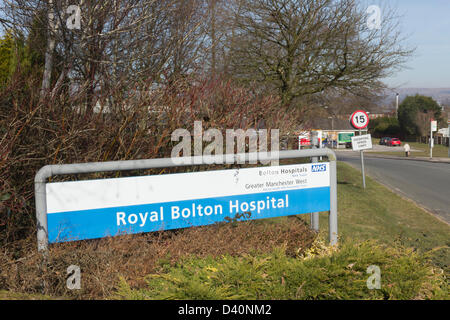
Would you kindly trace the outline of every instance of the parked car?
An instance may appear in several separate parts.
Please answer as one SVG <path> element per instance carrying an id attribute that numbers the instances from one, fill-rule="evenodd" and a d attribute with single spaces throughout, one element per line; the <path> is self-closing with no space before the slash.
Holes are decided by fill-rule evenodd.
<path id="1" fill-rule="evenodd" d="M 380 140 L 379 144 L 382 145 L 387 145 L 387 142 L 392 138 L 386 137 L 382 137 Z"/>
<path id="2" fill-rule="evenodd" d="M 345 144 L 345 148 L 350 149 L 348 148 L 352 148 L 352 142 L 350 141 L 351 142 L 346 142 Z"/>
<path id="3" fill-rule="evenodd" d="M 385 144 L 388 146 L 401 146 L 401 141 L 397 138 L 392 138 Z"/>

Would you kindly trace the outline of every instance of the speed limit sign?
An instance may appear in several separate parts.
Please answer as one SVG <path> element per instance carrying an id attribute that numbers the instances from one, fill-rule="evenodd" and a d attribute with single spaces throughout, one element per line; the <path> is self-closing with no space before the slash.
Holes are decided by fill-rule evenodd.
<path id="1" fill-rule="evenodd" d="M 353 128 L 360 130 L 365 128 L 367 127 L 369 122 L 369 118 L 368 114 L 364 111 L 362 110 L 358 110 L 353 113 L 350 118 L 350 122 Z"/>

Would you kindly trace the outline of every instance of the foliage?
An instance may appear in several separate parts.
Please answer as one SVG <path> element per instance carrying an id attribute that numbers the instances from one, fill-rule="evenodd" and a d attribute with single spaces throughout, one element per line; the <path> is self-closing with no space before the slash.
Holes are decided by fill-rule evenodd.
<path id="1" fill-rule="evenodd" d="M 369 129 L 374 137 L 392 136 L 396 136 L 400 135 L 400 128 L 399 123 L 397 119 L 393 117 L 382 117 L 370 121 L 369 125 Z"/>
<path id="2" fill-rule="evenodd" d="M 0 38 L 0 86 L 4 86 L 10 82 L 15 73 L 27 73 L 30 69 L 30 62 L 27 53 L 27 49 L 25 45 L 23 37 L 21 35 L 15 36 L 11 32 L 7 32 L 1 40 Z"/>
<path id="3" fill-rule="evenodd" d="M 448 298 L 448 289 L 442 272 L 432 267 L 425 257 L 410 249 L 383 246 L 371 241 L 359 243 L 346 242 L 340 249 L 330 253 L 328 250 L 309 259 L 287 256 L 283 248 L 279 248 L 268 254 L 258 255 L 251 254 L 240 257 L 233 257 L 226 255 L 218 259 L 211 258 L 201 259 L 193 257 L 181 261 L 176 266 L 167 268 L 165 272 L 148 276 L 148 285 L 146 289 L 135 290 L 122 278 L 118 290 L 118 296 L 127 299 L 304 299 L 431 299 Z M 366 271 L 370 265 L 378 265 L 381 270 L 381 290 L 371 290 L 367 288 L 367 280 L 370 275 Z"/>
<path id="4" fill-rule="evenodd" d="M 10 70 L 11 62 L 14 52 L 14 42 L 11 34 L 7 32 L 0 41 L 0 86 L 5 85 L 8 81 L 10 77 Z"/>
<path id="5" fill-rule="evenodd" d="M 420 95 L 416 94 L 415 96 L 407 96 L 402 102 L 399 106 L 398 111 L 398 119 L 400 126 L 402 130 L 406 135 L 410 135 L 419 136 L 426 133 L 422 132 L 421 128 L 424 125 L 418 120 L 421 119 L 420 114 L 426 114 L 430 112 L 434 118 L 434 119 L 439 121 L 441 117 L 441 109 L 437 102 L 430 97 Z M 428 117 L 427 119 L 423 121 L 429 121 Z"/>
<path id="6" fill-rule="evenodd" d="M 36 21 L 33 25 L 26 39 L 21 33 L 15 34 L 11 31 L 8 31 L 0 40 L 0 88 L 3 87 L 3 90 L 15 78 L 41 79 L 44 62 L 42 47 L 43 37 L 41 33 L 39 33 L 38 22 Z"/>

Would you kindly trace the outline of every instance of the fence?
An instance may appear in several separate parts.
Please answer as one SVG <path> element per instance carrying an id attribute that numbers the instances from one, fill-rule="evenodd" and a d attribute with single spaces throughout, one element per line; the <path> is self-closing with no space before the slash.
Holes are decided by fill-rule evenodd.
<path id="1" fill-rule="evenodd" d="M 436 145 L 443 145 L 448 147 L 449 145 L 450 138 L 448 137 L 438 136 L 434 136 L 433 138 L 435 146 Z M 416 142 L 419 142 L 427 144 L 429 143 L 430 136 L 423 136 L 418 138 L 417 138 Z"/>

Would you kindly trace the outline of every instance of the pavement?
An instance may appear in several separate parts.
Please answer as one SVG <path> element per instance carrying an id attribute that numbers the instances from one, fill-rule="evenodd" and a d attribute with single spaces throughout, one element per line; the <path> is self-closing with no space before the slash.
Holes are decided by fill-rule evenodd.
<path id="1" fill-rule="evenodd" d="M 366 174 L 403 196 L 410 199 L 445 222 L 450 223 L 450 162 L 448 158 L 434 158 L 431 160 L 428 158 L 411 158 L 382 155 L 365 152 L 364 162 Z M 359 152 L 339 150 L 335 150 L 339 161 L 345 162 L 360 170 L 361 166 Z"/>
<path id="2" fill-rule="evenodd" d="M 450 164 L 450 158 L 435 157 L 431 158 L 427 157 L 418 157 L 414 156 L 406 157 L 402 157 L 386 155 L 378 154 L 371 154 L 367 155 L 370 157 L 374 157 L 388 159 L 402 160 L 417 161 L 422 161 L 440 163 L 446 163 Z M 365 156 L 369 153 L 365 152 Z"/>
<path id="3" fill-rule="evenodd" d="M 392 147 L 383 145 L 373 144 L 372 149 L 365 151 L 366 152 L 397 152 L 404 153 L 404 146 L 394 146 Z M 422 150 L 419 150 L 411 148 L 410 151 L 413 152 L 419 152 Z"/>

